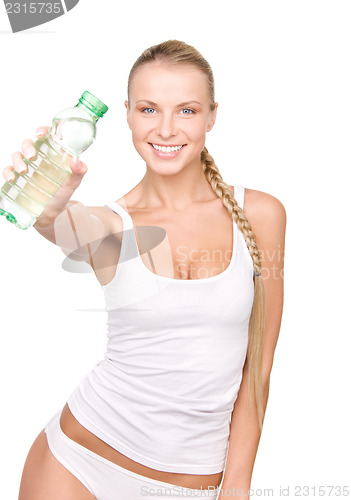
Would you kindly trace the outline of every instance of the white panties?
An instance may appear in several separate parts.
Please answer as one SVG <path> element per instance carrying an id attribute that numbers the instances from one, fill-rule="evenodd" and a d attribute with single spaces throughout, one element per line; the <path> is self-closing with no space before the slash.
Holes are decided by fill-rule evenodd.
<path id="1" fill-rule="evenodd" d="M 86 448 L 68 437 L 62 430 L 60 426 L 61 410 L 52 417 L 45 427 L 49 448 L 58 461 L 67 469 L 99 500 L 141 500 L 155 497 L 159 500 L 166 500 L 171 496 L 189 498 L 217 498 L 219 488 L 210 487 L 206 489 L 192 489 L 152 479 L 126 469 L 110 461 Z"/>

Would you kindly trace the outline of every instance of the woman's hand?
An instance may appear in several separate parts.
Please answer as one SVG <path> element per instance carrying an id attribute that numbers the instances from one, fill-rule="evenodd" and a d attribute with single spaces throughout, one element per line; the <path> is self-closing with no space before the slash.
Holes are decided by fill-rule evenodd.
<path id="1" fill-rule="evenodd" d="M 98 249 L 104 238 L 109 236 L 116 231 L 110 214 L 111 210 L 105 207 L 87 207 L 78 201 L 70 200 L 71 196 L 80 184 L 87 170 L 87 166 L 74 156 L 70 163 L 71 172 L 36 220 L 33 226 L 39 233 L 51 242 L 61 247 L 64 254 L 74 260 L 87 262 L 95 271 L 94 264 L 98 265 L 97 269 L 104 268 L 106 248 L 102 245 L 102 250 Z M 16 151 L 12 156 L 13 165 L 4 168 L 2 173 L 7 182 L 12 182 L 15 178 L 15 172 L 20 174 L 27 171 L 27 165 L 23 159 L 31 159 L 36 157 L 36 151 L 32 139 L 27 139 L 22 142 L 22 152 Z M 39 140 L 48 133 L 49 126 L 42 126 L 37 129 L 36 135 Z M 110 249 L 111 245 L 106 246 Z"/>
<path id="2" fill-rule="evenodd" d="M 87 171 L 87 166 L 76 157 L 72 157 L 70 164 L 72 173 L 68 175 L 66 180 L 59 188 L 48 204 L 47 204 L 37 220 L 38 226 L 42 223 L 47 224 L 53 221 L 58 214 L 63 210 L 73 194 L 80 184 Z M 33 141 L 30 139 L 25 139 L 22 143 L 22 152 L 18 151 L 13 153 L 12 158 L 13 165 L 4 168 L 2 174 L 6 181 L 11 182 L 15 179 L 15 172 L 22 174 L 27 171 L 27 165 L 23 160 L 24 158 L 29 160 L 36 156 L 36 153 Z M 50 127 L 46 126 L 41 126 L 36 130 L 36 135 L 38 139 L 46 135 Z"/>

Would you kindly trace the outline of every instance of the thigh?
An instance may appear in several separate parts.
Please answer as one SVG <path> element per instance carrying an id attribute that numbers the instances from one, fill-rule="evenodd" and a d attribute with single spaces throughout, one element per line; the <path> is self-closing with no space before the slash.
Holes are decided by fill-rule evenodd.
<path id="1" fill-rule="evenodd" d="M 53 456 L 49 448 L 46 435 L 44 429 L 38 435 L 30 449 L 24 465 L 20 486 L 18 500 L 96 500 L 95 498 L 83 484 Z"/>

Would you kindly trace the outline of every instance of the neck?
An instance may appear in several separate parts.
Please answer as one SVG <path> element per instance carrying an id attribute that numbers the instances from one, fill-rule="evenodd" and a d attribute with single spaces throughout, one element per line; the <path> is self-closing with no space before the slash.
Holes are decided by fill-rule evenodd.
<path id="1" fill-rule="evenodd" d="M 200 160 L 196 166 L 193 165 L 189 168 L 185 168 L 173 175 L 163 175 L 156 172 L 148 167 L 144 177 L 139 184 L 139 192 L 141 205 L 157 208 L 165 208 L 174 211 L 181 211 L 189 207 L 194 203 L 208 201 L 217 198 L 216 194 L 212 189 L 206 178 Z"/>

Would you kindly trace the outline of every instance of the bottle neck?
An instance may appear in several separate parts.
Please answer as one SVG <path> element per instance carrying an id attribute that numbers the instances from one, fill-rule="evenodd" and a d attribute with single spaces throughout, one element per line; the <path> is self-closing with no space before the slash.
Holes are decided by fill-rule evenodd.
<path id="1" fill-rule="evenodd" d="M 95 123 L 99 120 L 99 117 L 92 111 L 86 106 L 80 102 L 77 102 L 79 103 L 75 106 L 78 108 L 80 108 L 82 109 L 92 118 Z"/>

